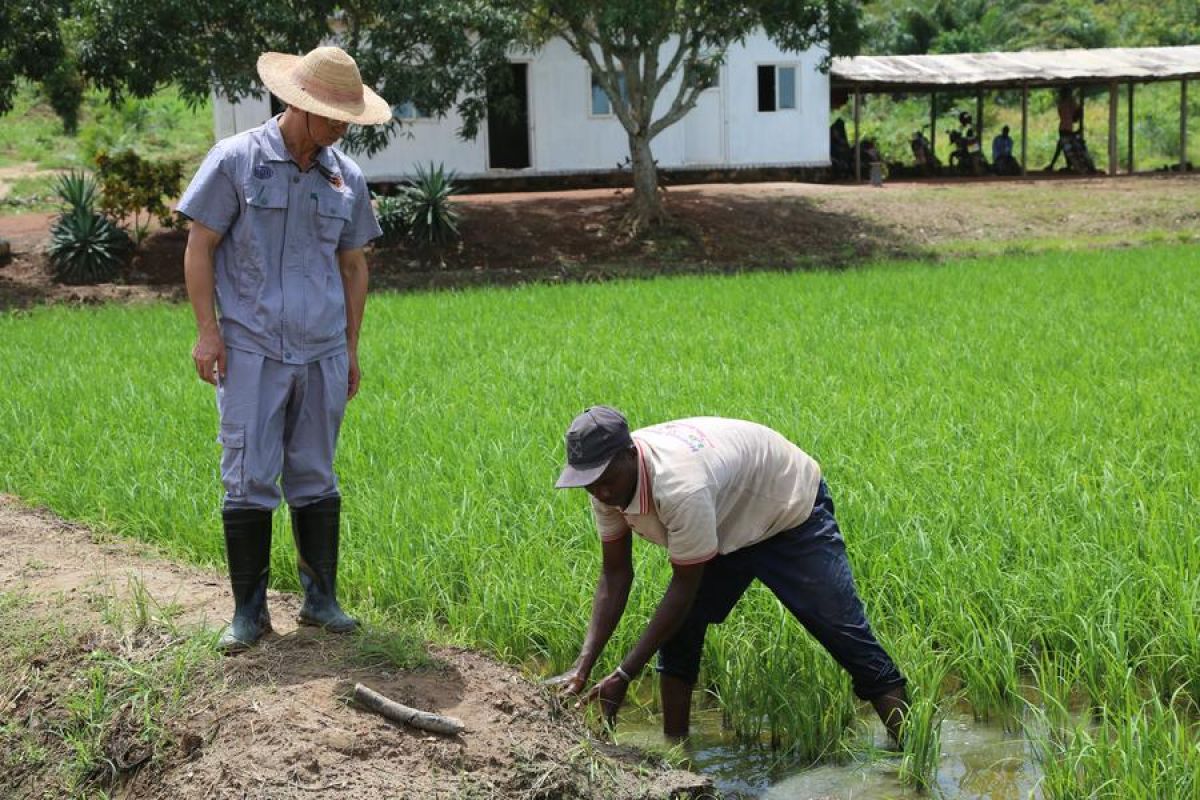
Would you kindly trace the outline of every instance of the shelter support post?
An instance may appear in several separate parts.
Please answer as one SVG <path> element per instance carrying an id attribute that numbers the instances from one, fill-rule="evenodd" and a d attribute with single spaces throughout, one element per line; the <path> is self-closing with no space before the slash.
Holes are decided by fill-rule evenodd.
<path id="1" fill-rule="evenodd" d="M 1022 83 L 1021 91 L 1021 173 L 1024 177 L 1027 173 L 1027 145 L 1028 123 L 1028 86 Z"/>
<path id="2" fill-rule="evenodd" d="M 1127 85 L 1127 172 L 1132 175 L 1135 171 L 1134 148 L 1134 84 L 1131 80 Z"/>
<path id="3" fill-rule="evenodd" d="M 855 162 L 855 181 L 860 183 L 862 179 L 861 164 L 860 125 L 861 94 L 857 89 L 854 94 L 853 106 L 853 110 Z"/>
<path id="4" fill-rule="evenodd" d="M 983 129 L 984 129 L 983 110 L 983 95 L 981 90 L 976 96 L 976 112 L 975 117 L 977 142 L 982 150 L 984 138 Z"/>
<path id="5" fill-rule="evenodd" d="M 1117 155 L 1118 97 L 1118 85 L 1115 81 L 1110 83 L 1109 88 L 1108 150 L 1108 175 L 1116 175 L 1118 170 Z"/>
<path id="6" fill-rule="evenodd" d="M 930 97 L 930 151 L 936 159 L 936 142 L 937 96 L 937 92 L 931 92 Z"/>
<path id="7" fill-rule="evenodd" d="M 1081 138 L 1085 138 L 1086 103 L 1086 94 L 1085 87 L 1081 87 L 1079 91 L 1079 134 Z"/>
<path id="8" fill-rule="evenodd" d="M 1180 173 L 1186 169 L 1187 159 L 1187 96 L 1188 80 L 1181 80 L 1180 105 Z"/>

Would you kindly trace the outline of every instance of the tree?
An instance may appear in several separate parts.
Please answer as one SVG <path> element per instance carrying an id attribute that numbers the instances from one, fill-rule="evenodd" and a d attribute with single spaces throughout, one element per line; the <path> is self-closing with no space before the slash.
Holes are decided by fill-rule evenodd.
<path id="1" fill-rule="evenodd" d="M 75 130 L 78 109 L 82 96 L 82 80 L 64 42 L 59 20 L 68 7 L 67 2 L 37 2 L 6 2 L 0 5 L 0 116 L 10 111 L 18 77 L 42 83 L 52 107 L 61 116 L 69 133 Z"/>
<path id="2" fill-rule="evenodd" d="M 513 11 L 479 0 L 351 0 L 347 2 L 325 0 L 205 0 L 58 0 L 58 7 L 30 28 L 57 32 L 55 17 L 61 17 L 74 45 L 70 58 L 87 84 L 106 92 L 114 105 L 126 96 L 147 97 L 166 84 L 176 85 L 187 100 L 201 100 L 215 90 L 235 100 L 248 95 L 262 96 L 255 67 L 258 56 L 265 51 L 303 53 L 323 42 L 335 40 L 355 58 L 366 82 L 397 103 L 407 100 L 435 116 L 454 107 L 464 118 L 463 136 L 473 137 L 486 112 L 486 92 L 517 33 Z M 399 121 L 387 126 L 352 130 L 347 147 L 373 153 L 399 132 Z M 48 53 L 38 63 L 58 64 L 69 56 L 59 40 L 59 49 Z M 6 112 L 4 86 L 0 82 L 0 113 Z M 0 37 L 0 67 L 4 66 L 4 39 Z M 34 0 L 32 7 L 46 6 Z"/>
<path id="3" fill-rule="evenodd" d="M 736 3 L 719 0 L 607 0 L 601 3 L 584 0 L 514 0 L 526 18 L 524 28 L 531 35 L 531 45 L 558 35 L 585 61 L 607 97 L 628 138 L 634 193 L 627 221 L 630 232 L 638 232 L 667 219 L 658 190 L 657 168 L 652 153 L 653 139 L 682 118 L 695 106 L 699 94 L 712 85 L 728 48 L 761 28 L 783 49 L 801 51 L 815 45 L 825 47 L 830 56 L 856 53 L 859 42 L 859 16 L 857 0 L 764 0 Z M 656 116 L 659 98 L 670 91 L 665 110 Z"/>
<path id="4" fill-rule="evenodd" d="M 522 0 L 254 0 L 207 0 L 57 0 L 64 27 L 70 30 L 79 73 L 92 85 L 107 91 L 114 104 L 126 93 L 142 98 L 168 82 L 179 86 L 185 97 L 199 99 L 214 88 L 233 99 L 259 92 L 254 64 L 261 51 L 303 52 L 334 37 L 357 61 L 364 78 L 394 103 L 411 102 L 431 116 L 454 108 L 463 117 L 462 137 L 473 138 L 488 110 L 487 94 L 510 75 L 504 67 L 513 47 L 537 47 L 551 37 L 561 36 L 588 64 L 627 134 L 634 185 L 629 227 L 636 232 L 665 219 L 651 147 L 655 136 L 684 117 L 713 81 L 729 47 L 760 29 L 785 50 L 803 51 L 817 44 L 830 55 L 853 54 L 859 45 L 858 0 L 759 0 L 734 4 L 723 0 Z M 389 125 L 351 130 L 347 149 L 375 152 L 401 130 L 395 119 Z M 664 112 L 656 115 L 660 97 L 668 97 Z"/>

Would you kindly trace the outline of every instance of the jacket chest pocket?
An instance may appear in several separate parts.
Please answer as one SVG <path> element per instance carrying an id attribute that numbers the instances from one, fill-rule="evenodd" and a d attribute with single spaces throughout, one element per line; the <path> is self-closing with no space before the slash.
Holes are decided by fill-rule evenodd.
<path id="1" fill-rule="evenodd" d="M 286 185 L 277 185 L 257 180 L 248 180 L 243 187 L 246 206 L 244 223 L 238 226 L 237 239 L 239 254 L 238 296 L 244 302 L 249 301 L 258 294 L 264 280 L 264 275 L 278 259 L 282 252 L 282 242 L 288 205 L 288 191 Z"/>
<path id="2" fill-rule="evenodd" d="M 323 186 L 314 193 L 316 230 L 318 240 L 323 249 L 328 248 L 335 252 L 351 220 L 353 197 L 348 189 L 340 192 L 332 188 Z"/>

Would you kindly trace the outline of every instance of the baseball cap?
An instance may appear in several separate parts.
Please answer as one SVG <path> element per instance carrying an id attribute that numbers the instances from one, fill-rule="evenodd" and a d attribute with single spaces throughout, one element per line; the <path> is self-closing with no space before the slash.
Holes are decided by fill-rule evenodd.
<path id="1" fill-rule="evenodd" d="M 585 487 L 599 478 L 616 455 L 634 444 L 625 418 L 617 409 L 601 405 L 588 408 L 574 419 L 568 428 L 565 437 L 567 463 L 555 484 L 556 488 L 568 488 Z"/>

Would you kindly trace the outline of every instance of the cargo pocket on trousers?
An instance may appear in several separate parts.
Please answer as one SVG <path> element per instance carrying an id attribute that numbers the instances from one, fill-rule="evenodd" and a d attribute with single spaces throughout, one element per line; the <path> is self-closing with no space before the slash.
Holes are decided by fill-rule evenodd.
<path id="1" fill-rule="evenodd" d="M 227 494 L 231 497 L 245 497 L 244 459 L 245 455 L 245 429 L 243 425 L 230 425 L 222 424 L 218 440 L 223 449 L 221 461 L 221 480 Z"/>

